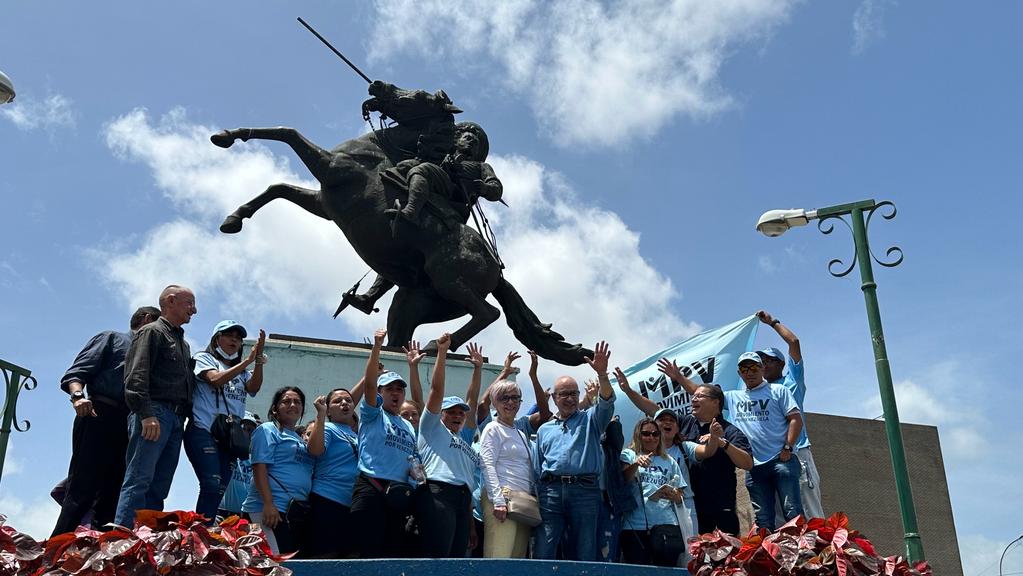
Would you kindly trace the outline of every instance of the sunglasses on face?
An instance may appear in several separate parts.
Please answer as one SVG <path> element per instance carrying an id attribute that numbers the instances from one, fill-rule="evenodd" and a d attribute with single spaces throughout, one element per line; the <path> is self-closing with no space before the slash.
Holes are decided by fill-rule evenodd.
<path id="1" fill-rule="evenodd" d="M 660 432 L 650 431 L 641 431 L 641 433 L 640 433 L 642 437 L 656 437 L 660 436 Z"/>
<path id="2" fill-rule="evenodd" d="M 745 374 L 758 371 L 762 369 L 761 365 L 753 363 L 754 364 L 750 364 L 744 365 L 739 367 L 739 371 L 741 374 Z"/>

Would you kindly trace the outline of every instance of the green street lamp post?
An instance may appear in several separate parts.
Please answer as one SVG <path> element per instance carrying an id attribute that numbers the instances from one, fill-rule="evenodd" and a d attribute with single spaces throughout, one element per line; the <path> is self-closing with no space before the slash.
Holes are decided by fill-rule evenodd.
<path id="1" fill-rule="evenodd" d="M 22 389 L 31 390 L 35 388 L 37 383 L 29 370 L 0 359 L 0 370 L 3 374 L 5 385 L 5 398 L 2 416 L 0 423 L 0 479 L 2 479 L 2 473 L 5 460 L 8 442 L 12 427 L 17 430 L 23 432 L 27 431 L 31 426 L 28 421 L 18 422 L 16 412 L 16 408 L 19 394 Z"/>
<path id="2" fill-rule="evenodd" d="M 805 225 L 811 220 L 818 220 L 818 228 L 824 235 L 834 231 L 833 220 L 839 220 L 851 228 L 855 246 L 854 258 L 847 264 L 839 259 L 832 259 L 828 265 L 829 273 L 836 277 L 847 276 L 858 263 L 860 272 L 872 343 L 888 442 L 890 450 L 904 532 L 906 555 L 914 563 L 924 561 L 924 552 L 917 526 L 917 521 L 891 374 L 883 332 L 871 262 L 876 262 L 883 267 L 894 267 L 901 263 L 903 258 L 902 250 L 896 246 L 888 248 L 885 255 L 887 261 L 877 258 L 870 250 L 867 234 L 871 217 L 878 212 L 886 221 L 895 217 L 896 209 L 893 203 L 886 201 L 878 203 L 871 199 L 808 211 L 796 209 L 790 210 L 773 210 L 763 214 L 757 224 L 757 230 L 770 237 L 777 237 L 792 227 Z M 850 216 L 851 224 L 845 220 L 846 214 Z"/>

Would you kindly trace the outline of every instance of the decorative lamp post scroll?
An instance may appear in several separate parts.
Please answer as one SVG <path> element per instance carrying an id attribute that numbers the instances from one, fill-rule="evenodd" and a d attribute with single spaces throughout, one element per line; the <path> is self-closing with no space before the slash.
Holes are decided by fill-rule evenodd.
<path id="1" fill-rule="evenodd" d="M 883 332 L 872 268 L 872 261 L 884 267 L 895 267 L 903 261 L 903 251 L 895 245 L 887 249 L 883 260 L 874 255 L 869 246 L 867 232 L 872 216 L 878 212 L 886 220 L 892 220 L 896 214 L 895 205 L 889 201 L 876 202 L 872 199 L 807 211 L 798 209 L 769 211 L 763 214 L 757 224 L 757 230 L 770 237 L 776 237 L 793 227 L 805 225 L 811 220 L 818 220 L 818 228 L 824 235 L 834 232 L 833 220 L 838 220 L 851 229 L 856 251 L 847 264 L 840 259 L 832 259 L 828 264 L 829 273 L 836 277 L 846 277 L 859 264 L 861 278 L 875 360 L 875 365 L 884 415 L 885 425 L 891 456 L 904 532 L 906 555 L 914 563 L 924 561 L 924 553 L 917 525 L 916 514 L 906 460 L 893 384 Z M 845 219 L 848 214 L 852 224 Z"/>
<path id="2" fill-rule="evenodd" d="M 16 413 L 16 407 L 19 394 L 22 388 L 26 390 L 32 390 L 37 386 L 37 382 L 28 369 L 0 360 L 0 370 L 3 374 L 6 392 L 2 416 L 0 423 L 0 478 L 1 480 L 8 442 L 12 427 L 21 432 L 29 430 L 31 425 L 27 420 L 19 422 Z"/>
<path id="3" fill-rule="evenodd" d="M 4 104 L 14 100 L 16 93 L 12 81 L 0 70 L 0 104 Z"/>

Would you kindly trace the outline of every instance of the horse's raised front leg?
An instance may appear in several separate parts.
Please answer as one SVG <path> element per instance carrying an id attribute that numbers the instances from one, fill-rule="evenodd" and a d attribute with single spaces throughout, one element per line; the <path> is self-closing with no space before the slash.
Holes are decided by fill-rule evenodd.
<path id="1" fill-rule="evenodd" d="M 310 213 L 325 219 L 330 220 L 329 216 L 324 212 L 320 200 L 320 191 L 302 188 L 297 186 L 282 183 L 270 186 L 262 193 L 237 209 L 224 220 L 220 227 L 221 232 L 231 234 L 239 232 L 242 228 L 242 219 L 250 217 L 258 210 L 274 199 L 285 199 L 301 207 Z"/>
<path id="2" fill-rule="evenodd" d="M 286 127 L 277 127 L 273 128 L 243 128 L 232 130 L 225 130 L 211 136 L 210 141 L 219 147 L 230 148 L 236 140 L 246 141 L 251 139 L 272 140 L 286 143 L 292 148 L 313 175 L 322 182 L 321 176 L 325 175 L 331 164 L 332 154 L 307 139 L 294 128 Z"/>

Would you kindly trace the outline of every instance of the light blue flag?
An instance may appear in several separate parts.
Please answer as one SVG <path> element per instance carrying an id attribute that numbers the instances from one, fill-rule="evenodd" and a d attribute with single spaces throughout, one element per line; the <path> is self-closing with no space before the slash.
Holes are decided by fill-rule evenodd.
<path id="1" fill-rule="evenodd" d="M 657 369 L 657 361 L 662 358 L 675 361 L 686 376 L 698 384 L 717 384 L 724 390 L 738 389 L 742 384 L 736 366 L 738 356 L 752 349 L 759 321 L 755 314 L 741 320 L 716 329 L 706 331 L 654 354 L 634 365 L 623 370 L 632 388 L 662 408 L 673 408 L 680 416 L 692 413 L 691 397 L 679 384 L 675 384 Z M 615 406 L 615 413 L 620 416 L 626 441 L 631 437 L 635 425 L 644 415 L 619 391 Z"/>

